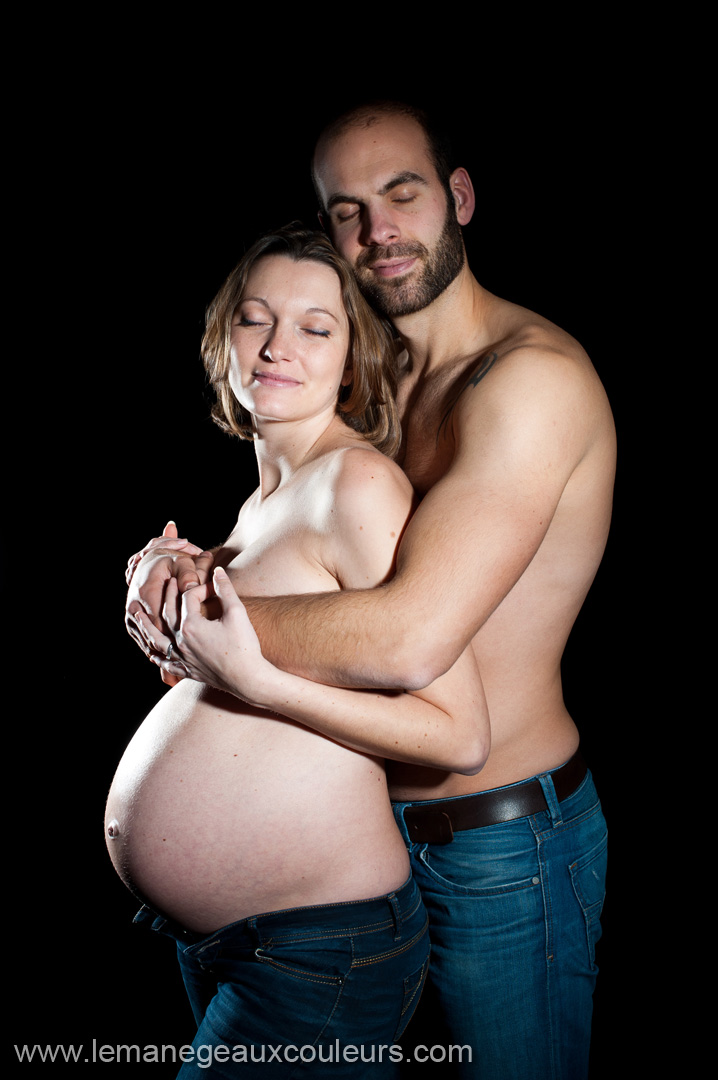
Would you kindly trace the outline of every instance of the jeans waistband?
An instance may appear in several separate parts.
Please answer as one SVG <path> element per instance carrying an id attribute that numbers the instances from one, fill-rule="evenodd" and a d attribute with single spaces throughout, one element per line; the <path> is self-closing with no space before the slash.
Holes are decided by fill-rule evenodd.
<path id="1" fill-rule="evenodd" d="M 422 901 L 418 888 L 411 875 L 402 887 L 382 896 L 369 899 L 299 907 L 258 914 L 227 925 L 209 934 L 198 933 L 188 930 L 173 920 L 158 914 L 145 904 L 135 917 L 134 922 L 138 924 L 150 924 L 152 929 L 175 938 L 184 948 L 213 942 L 220 936 L 230 931 L 235 941 L 245 930 L 248 942 L 254 940 L 259 933 L 262 937 L 271 936 L 276 940 L 317 929 L 323 935 L 349 931 L 354 928 L 369 929 L 380 929 L 393 926 L 397 929 L 416 912 Z"/>

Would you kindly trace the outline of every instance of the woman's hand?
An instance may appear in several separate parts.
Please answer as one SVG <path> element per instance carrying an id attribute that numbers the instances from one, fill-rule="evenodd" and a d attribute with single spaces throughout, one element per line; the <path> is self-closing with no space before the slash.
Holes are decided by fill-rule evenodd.
<path id="1" fill-rule="evenodd" d="M 185 540 L 177 538 L 177 530 L 174 522 L 169 522 L 161 536 L 153 539 L 129 560 L 126 575 L 128 586 L 125 615 L 125 622 L 128 633 L 149 659 L 155 661 L 146 636 L 140 626 L 139 613 L 144 612 L 158 631 L 167 633 L 168 627 L 163 623 L 161 615 L 168 583 L 172 580 L 181 592 L 206 582 L 208 573 L 213 563 L 213 556 Z M 181 676 L 176 676 L 163 669 L 162 678 L 165 683 L 173 686 Z M 164 650 L 165 655 L 169 642 Z"/>
<path id="2" fill-rule="evenodd" d="M 177 679 L 188 677 L 227 692 L 253 705 L 262 707 L 269 677 L 275 669 L 262 655 L 258 639 L 244 607 L 225 571 L 219 567 L 214 570 L 211 584 L 196 586 L 180 596 L 175 578 L 167 582 L 163 618 L 171 636 L 163 634 L 142 611 L 136 617 L 154 662 L 167 674 Z M 219 609 L 218 618 L 207 618 L 208 611 Z"/>

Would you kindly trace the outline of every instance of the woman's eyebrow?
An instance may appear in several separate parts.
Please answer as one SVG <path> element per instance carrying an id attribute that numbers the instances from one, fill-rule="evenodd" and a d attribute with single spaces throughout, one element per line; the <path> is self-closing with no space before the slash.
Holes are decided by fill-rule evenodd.
<path id="1" fill-rule="evenodd" d="M 333 313 L 325 309 L 318 307 L 311 307 L 306 310 L 306 314 L 314 314 L 312 313 L 324 314 L 330 317 L 335 321 L 339 323 L 340 321 Z"/>
<path id="2" fill-rule="evenodd" d="M 339 324 L 341 322 L 331 311 L 316 306 L 306 308 L 305 314 L 324 314 L 330 317 Z M 248 302 L 254 302 L 263 306 L 269 310 L 269 305 L 266 300 L 261 297 L 250 296 L 246 296 L 242 298 L 238 307 L 243 303 Z"/>

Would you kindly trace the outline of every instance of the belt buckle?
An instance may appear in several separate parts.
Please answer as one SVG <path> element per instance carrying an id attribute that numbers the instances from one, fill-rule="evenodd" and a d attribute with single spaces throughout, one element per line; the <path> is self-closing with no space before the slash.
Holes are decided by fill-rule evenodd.
<path id="1" fill-rule="evenodd" d="M 443 810 L 426 807 L 407 807 L 404 813 L 404 818 L 410 840 L 416 843 L 446 844 L 453 841 L 453 830 L 450 818 Z"/>

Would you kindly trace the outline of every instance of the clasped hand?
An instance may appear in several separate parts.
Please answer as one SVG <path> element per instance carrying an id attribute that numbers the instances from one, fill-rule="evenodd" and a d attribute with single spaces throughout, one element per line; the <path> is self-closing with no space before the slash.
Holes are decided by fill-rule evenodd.
<path id="1" fill-rule="evenodd" d="M 138 614 L 143 611 L 158 630 L 167 632 L 169 627 L 161 621 L 167 583 L 175 579 L 180 594 L 206 582 L 213 562 L 213 556 L 185 540 L 178 538 L 176 526 L 171 521 L 165 528 L 162 536 L 154 538 L 140 551 L 130 558 L 125 575 L 128 586 L 125 617 L 126 628 L 133 639 L 149 659 L 153 658 L 145 636 L 139 627 Z M 163 681 L 173 685 L 178 679 L 162 672 Z"/>
<path id="2" fill-rule="evenodd" d="M 166 581 L 162 618 L 167 634 L 140 608 L 134 616 L 148 655 L 164 674 L 176 681 L 187 677 L 230 693 L 253 705 L 262 706 L 262 690 L 266 688 L 266 676 L 271 666 L 262 655 L 258 639 L 244 607 L 224 569 L 217 567 L 210 582 L 187 589 L 181 596 L 177 578 L 172 576 Z"/>

